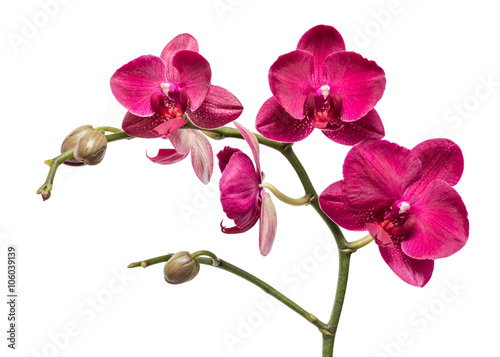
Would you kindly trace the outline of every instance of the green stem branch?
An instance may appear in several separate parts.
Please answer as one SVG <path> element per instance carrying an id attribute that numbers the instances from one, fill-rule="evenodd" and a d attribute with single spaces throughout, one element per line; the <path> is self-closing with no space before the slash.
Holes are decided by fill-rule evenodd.
<path id="1" fill-rule="evenodd" d="M 308 312 L 290 299 L 268 284 L 260 279 L 244 270 L 221 259 L 218 259 L 220 263 L 216 266 L 213 265 L 213 257 L 207 258 L 198 256 L 196 259 L 202 264 L 216 267 L 226 271 L 244 279 L 260 288 L 265 292 L 279 301 L 304 318 L 319 329 L 323 333 L 327 332 L 329 326 L 321 321 L 314 315 Z M 142 261 L 132 263 L 127 267 L 132 268 L 141 266 L 145 268 L 145 267 L 167 261 L 174 255 L 172 254 L 161 256 Z M 207 251 L 201 251 L 203 255 L 207 255 Z M 194 256 L 197 253 L 193 253 Z"/>
<path id="2" fill-rule="evenodd" d="M 222 261 L 217 267 L 239 276 L 260 287 L 265 291 L 305 318 L 319 329 L 323 335 L 323 357 L 329 357 L 333 356 L 334 341 L 345 296 L 349 270 L 350 256 L 355 250 L 369 243 L 369 239 L 348 243 L 345 239 L 339 227 L 321 210 L 318 199 L 318 195 L 311 182 L 306 171 L 292 149 L 292 143 L 280 143 L 255 134 L 260 144 L 274 149 L 282 153 L 296 171 L 311 205 L 326 224 L 335 238 L 339 251 L 339 270 L 336 294 L 328 326 L 263 281 L 248 273 L 226 262 Z M 226 127 L 207 130 L 199 128 L 189 122 L 181 128 L 188 129 L 201 130 L 210 137 L 217 140 L 228 138 L 244 139 L 237 129 Z M 50 161 L 50 169 L 45 184 L 36 192 L 50 195 L 55 174 L 59 165 L 73 156 L 73 151 L 69 150 Z M 101 127 L 96 129 L 114 133 L 106 136 L 108 142 L 133 138 L 118 129 L 109 127 Z M 167 261 L 173 255 L 168 255 L 130 264 L 130 268 L 138 266 L 148 267 L 147 266 Z M 198 261 L 203 264 L 213 265 L 212 258 L 197 257 Z"/>
<path id="3" fill-rule="evenodd" d="M 302 197 L 298 198 L 292 198 L 284 194 L 271 184 L 267 182 L 263 182 L 260 186 L 265 188 L 271 191 L 274 195 L 277 198 L 281 201 L 290 205 L 296 206 L 300 206 L 307 205 L 310 203 L 311 199 L 307 194 Z"/>
<path id="4" fill-rule="evenodd" d="M 348 243 L 338 225 L 331 220 L 321 209 L 319 204 L 318 195 L 304 167 L 293 151 L 292 144 L 288 143 L 280 143 L 270 140 L 259 135 L 256 135 L 259 143 L 277 150 L 282 153 L 289 162 L 296 172 L 303 186 L 306 195 L 310 197 L 310 204 L 322 219 L 328 227 L 333 235 L 337 245 L 339 253 L 339 268 L 337 286 L 334 303 L 327 329 L 322 331 L 323 337 L 323 357 L 332 357 L 335 337 L 337 331 L 346 291 L 349 271 L 350 257 L 352 251 L 348 249 Z M 243 139 L 242 135 L 235 129 L 223 127 L 218 129 L 210 130 L 211 136 L 217 139 L 221 139 L 228 137 Z M 190 129 L 197 129 L 194 126 Z"/>

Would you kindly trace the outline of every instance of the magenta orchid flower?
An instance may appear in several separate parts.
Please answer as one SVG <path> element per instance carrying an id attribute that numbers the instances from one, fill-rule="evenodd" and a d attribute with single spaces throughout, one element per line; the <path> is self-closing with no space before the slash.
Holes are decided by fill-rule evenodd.
<path id="1" fill-rule="evenodd" d="M 113 75 L 110 82 L 112 91 L 117 100 L 134 116 L 131 123 L 126 116 L 122 124 L 123 129 L 127 134 L 137 137 L 150 137 L 150 132 L 153 128 L 161 135 L 166 135 L 173 132 L 187 122 L 182 117 L 185 113 L 193 123 L 199 127 L 209 129 L 220 127 L 236 119 L 241 113 L 243 108 L 238 100 L 232 93 L 221 87 L 211 85 L 211 70 L 208 61 L 198 53 L 198 44 L 195 38 L 188 34 L 181 34 L 168 43 L 162 52 L 160 57 L 149 55 L 141 56 L 118 69 Z"/>
<path id="2" fill-rule="evenodd" d="M 221 201 L 223 209 L 227 216 L 234 221 L 236 227 L 226 228 L 221 226 L 223 232 L 228 234 L 245 232 L 254 226 L 260 220 L 259 246 L 261 254 L 265 257 L 270 251 L 274 241 L 277 225 L 277 219 L 275 207 L 270 196 L 261 185 L 263 181 L 264 175 L 260 168 L 259 147 L 257 139 L 253 133 L 238 123 L 234 123 L 251 148 L 254 160 L 255 166 L 247 155 L 237 148 L 226 147 L 217 155 L 222 175 L 219 185 L 221 193 Z"/>
<path id="3" fill-rule="evenodd" d="M 353 145 L 362 140 L 371 138 L 378 139 L 385 135 L 383 126 L 379 116 L 373 108 L 383 95 L 386 80 L 384 72 L 375 62 L 367 60 L 357 53 L 345 51 L 344 41 L 336 29 L 330 26 L 319 25 L 307 31 L 300 40 L 296 50 L 281 56 L 271 67 L 269 73 L 269 83 L 273 96 L 264 103 L 257 115 L 256 128 L 264 137 L 283 142 L 295 142 L 304 139 L 316 128 L 320 129 L 330 140 L 346 145 Z"/>
<path id="4" fill-rule="evenodd" d="M 347 155 L 343 168 L 344 180 L 333 183 L 320 196 L 319 200 L 321 208 L 334 222 L 349 230 L 367 230 L 378 245 L 382 257 L 392 270 L 403 280 L 412 285 L 422 287 L 428 282 L 433 272 L 434 260 L 450 256 L 462 248 L 468 239 L 469 229 L 468 214 L 462 199 L 452 186 L 458 183 L 463 171 L 463 158 L 460 148 L 448 139 L 432 139 L 421 143 L 411 150 L 386 141 L 376 140 L 363 141 L 352 148 Z"/>

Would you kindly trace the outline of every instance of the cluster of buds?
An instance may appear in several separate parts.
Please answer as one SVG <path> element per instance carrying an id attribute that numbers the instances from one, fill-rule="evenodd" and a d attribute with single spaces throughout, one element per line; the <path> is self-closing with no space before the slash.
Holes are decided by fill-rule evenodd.
<path id="1" fill-rule="evenodd" d="M 104 157 L 107 147 L 107 140 L 104 134 L 100 131 L 95 130 L 91 125 L 84 125 L 77 128 L 67 135 L 61 146 L 61 153 L 74 149 L 73 157 L 65 162 L 66 164 L 75 166 L 84 164 L 91 165 L 96 165 L 100 163 Z"/>

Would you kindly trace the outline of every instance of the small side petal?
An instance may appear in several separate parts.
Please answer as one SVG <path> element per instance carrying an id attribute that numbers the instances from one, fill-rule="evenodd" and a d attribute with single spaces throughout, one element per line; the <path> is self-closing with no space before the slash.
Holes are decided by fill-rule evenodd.
<path id="1" fill-rule="evenodd" d="M 195 52 L 199 52 L 198 43 L 194 37 L 186 33 L 177 36 L 166 45 L 162 52 L 160 57 L 165 61 L 166 65 L 166 77 L 168 81 L 175 83 L 179 82 L 179 73 L 172 64 L 172 59 L 176 53 L 183 50 L 187 50 Z"/>
<path id="2" fill-rule="evenodd" d="M 469 224 L 467 210 L 459 194 L 447 182 L 440 180 L 435 180 L 430 183 L 422 194 L 421 199 L 411 207 L 410 212 L 416 216 L 416 221 L 413 233 L 410 237 L 402 242 L 402 249 L 409 256 L 418 259 L 436 259 L 449 256 L 460 250 L 467 243 L 469 232 Z"/>
<path id="3" fill-rule="evenodd" d="M 337 93 L 341 96 L 343 103 L 341 118 L 344 121 L 355 121 L 366 115 L 382 97 L 385 87 L 386 80 L 384 71 L 373 61 L 369 61 L 358 54 L 353 52 L 337 52 L 330 55 L 325 59 L 324 66 L 325 75 L 329 86 L 332 93 Z"/>
<path id="4" fill-rule="evenodd" d="M 418 260 L 407 256 L 398 248 L 379 247 L 380 252 L 384 260 L 398 277 L 399 276 L 404 282 L 417 287 L 421 287 L 425 286 L 432 276 L 434 265 L 434 260 Z"/>
<path id="5" fill-rule="evenodd" d="M 307 118 L 301 119 L 296 119 L 286 112 L 284 108 L 278 103 L 273 96 L 264 102 L 257 115 L 256 122 L 256 127 L 260 134 L 267 138 L 282 142 L 296 142 L 305 139 L 312 132 L 314 128 L 311 124 L 311 120 Z"/>
<path id="6" fill-rule="evenodd" d="M 345 145 L 354 145 L 366 139 L 380 139 L 384 137 L 385 133 L 381 119 L 375 109 L 373 109 L 366 115 L 357 121 L 351 122 L 343 122 L 343 125 L 339 129 L 330 131 L 322 130 L 323 134 L 333 141 Z"/>
<path id="7" fill-rule="evenodd" d="M 415 146 L 412 150 L 419 158 L 422 163 L 422 174 L 421 178 L 407 189 L 405 196 L 415 199 L 419 197 L 431 181 L 438 179 L 446 181 L 452 186 L 458 183 L 462 175 L 464 167 L 464 159 L 460 147 L 450 140 L 446 139 L 429 139 Z"/>
<path id="8" fill-rule="evenodd" d="M 227 146 L 217 154 L 217 157 L 219 161 L 219 166 L 221 173 L 224 172 L 225 169 L 232 155 L 238 152 L 241 152 L 241 150 Z"/>
<path id="9" fill-rule="evenodd" d="M 144 117 L 135 115 L 130 112 L 127 112 L 124 117 L 122 124 L 122 128 L 125 132 L 127 134 L 131 136 L 143 138 L 157 138 L 163 136 L 154 129 L 166 121 L 166 118 L 156 114 L 148 117 Z"/>
<path id="10" fill-rule="evenodd" d="M 249 145 L 251 149 L 257 169 L 257 172 L 261 173 L 260 164 L 260 151 L 258 139 L 256 137 L 251 131 L 242 125 L 235 121 L 234 120 L 234 124 L 238 130 L 239 130 L 243 137 Z"/>
<path id="11" fill-rule="evenodd" d="M 117 100 L 121 104 L 129 111 L 136 115 L 145 117 L 150 116 L 154 113 L 150 102 L 150 98 L 153 93 L 161 90 L 160 85 L 165 79 L 165 63 L 161 58 L 151 55 L 144 55 L 126 64 L 117 70 L 111 78 L 110 83 L 112 92 Z"/>
<path id="12" fill-rule="evenodd" d="M 233 154 L 220 179 L 219 186 L 221 193 L 221 201 L 223 209 L 229 219 L 233 220 L 238 228 L 242 228 L 250 224 L 257 214 L 258 208 L 259 193 L 261 189 L 259 186 L 260 182 L 260 177 L 256 172 L 251 159 L 245 154 L 241 152 Z"/>
<path id="13" fill-rule="evenodd" d="M 371 222 L 376 222 L 373 210 L 358 211 L 354 211 L 344 203 L 342 196 L 342 181 L 337 181 L 326 188 L 319 197 L 319 203 L 323 212 L 336 223 L 340 226 L 346 229 L 356 231 L 363 231 L 367 230 L 366 225 Z"/>
<path id="14" fill-rule="evenodd" d="M 188 129 L 184 129 L 182 130 L 178 130 L 168 135 L 168 139 L 169 139 L 176 150 L 180 153 L 190 153 L 193 144 L 194 136 L 193 131 Z"/>
<path id="15" fill-rule="evenodd" d="M 189 99 L 189 106 L 193 111 L 197 110 L 205 99 L 210 88 L 211 74 L 210 65 L 206 59 L 196 52 L 185 50 L 176 53 L 171 64 L 179 71 L 179 85 L 186 93 Z"/>
<path id="16" fill-rule="evenodd" d="M 271 66 L 268 77 L 271 91 L 281 106 L 291 115 L 297 119 L 301 119 L 305 117 L 304 106 L 305 102 L 309 93 L 313 91 L 314 58 L 311 53 L 304 51 L 294 51 L 287 54 L 280 56 L 275 63 Z"/>
<path id="17" fill-rule="evenodd" d="M 155 126 L 155 131 L 162 136 L 168 135 L 174 132 L 186 124 L 186 120 L 181 118 L 175 118 L 164 122 L 156 127 Z"/>
<path id="18" fill-rule="evenodd" d="M 263 191 L 261 209 L 260 219 L 259 226 L 260 229 L 259 234 L 259 246 L 261 254 L 264 256 L 268 255 L 272 248 L 274 241 L 276 233 L 277 227 L 277 216 L 275 208 L 270 196 L 267 192 Z"/>
<path id="19" fill-rule="evenodd" d="M 314 82 L 319 85 L 323 84 L 325 79 L 323 71 L 323 62 L 328 55 L 332 53 L 345 50 L 345 45 L 342 37 L 338 31 L 334 27 L 325 25 L 318 25 L 307 31 L 301 38 L 298 43 L 297 50 L 301 50 L 309 52 L 314 56 Z"/>
<path id="20" fill-rule="evenodd" d="M 212 85 L 209 89 L 208 93 L 200 107 L 194 111 L 190 108 L 186 109 L 186 113 L 193 123 L 197 126 L 204 129 L 211 129 L 218 128 L 227 124 L 238 118 L 244 109 L 240 102 L 232 93 L 221 87 Z"/>
<path id="21" fill-rule="evenodd" d="M 366 140 L 354 146 L 347 154 L 343 168 L 344 179 L 342 196 L 347 205 L 356 210 L 371 209 L 384 201 L 401 199 L 406 188 L 420 177 L 422 169 L 420 161 L 416 155 L 409 150 L 396 144 L 381 140 Z"/>
<path id="22" fill-rule="evenodd" d="M 146 155 L 152 162 L 164 165 L 173 164 L 178 162 L 182 160 L 187 157 L 188 153 L 182 154 L 178 152 L 174 149 L 160 149 L 158 152 L 157 156 L 153 157 Z"/>
<path id="23" fill-rule="evenodd" d="M 198 130 L 193 131 L 194 137 L 193 143 L 191 151 L 192 164 L 195 172 L 197 176 L 205 185 L 209 183 L 212 175 L 213 171 L 214 162 L 212 149 L 211 145 L 209 141 L 204 134 L 200 133 Z"/>

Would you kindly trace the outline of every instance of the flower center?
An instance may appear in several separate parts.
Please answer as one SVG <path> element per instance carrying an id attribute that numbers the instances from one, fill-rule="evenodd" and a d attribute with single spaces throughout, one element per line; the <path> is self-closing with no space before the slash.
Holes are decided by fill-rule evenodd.
<path id="1" fill-rule="evenodd" d="M 323 130 L 335 130 L 341 127 L 342 123 L 340 116 L 342 108 L 342 99 L 338 93 L 331 93 L 331 87 L 327 84 L 322 84 L 314 93 L 314 108 L 310 114 L 313 121 L 311 125 Z"/>
<path id="2" fill-rule="evenodd" d="M 409 213 L 411 206 L 408 201 L 400 200 L 395 202 L 385 210 L 380 211 L 377 216 L 378 226 L 374 224 L 370 224 L 369 231 L 372 236 L 378 245 L 393 248 L 400 243 L 411 230 L 412 230 L 415 223 L 415 216 Z"/>
<path id="3" fill-rule="evenodd" d="M 400 200 L 393 203 L 393 205 L 386 210 L 382 217 L 382 221 L 378 224 L 389 233 L 393 233 L 393 232 L 398 230 L 398 228 L 404 224 L 408 218 L 408 214 L 406 213 L 411 207 L 409 203 L 405 201 Z"/>
<path id="4" fill-rule="evenodd" d="M 164 82 L 160 84 L 161 92 L 156 92 L 151 95 L 151 104 L 155 113 L 159 115 L 169 119 L 178 118 L 182 116 L 186 108 L 187 99 L 183 97 L 186 95 L 180 89 L 178 85 L 174 83 Z"/>

